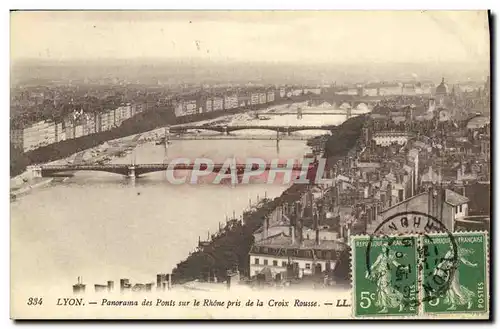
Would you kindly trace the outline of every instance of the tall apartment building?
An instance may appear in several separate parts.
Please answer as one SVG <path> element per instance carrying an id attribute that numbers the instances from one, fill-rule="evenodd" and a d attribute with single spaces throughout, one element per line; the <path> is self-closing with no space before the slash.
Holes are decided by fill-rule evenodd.
<path id="1" fill-rule="evenodd" d="M 56 142 L 58 142 L 66 140 L 66 135 L 64 130 L 63 129 L 63 123 L 61 122 L 56 124 Z"/>
<path id="2" fill-rule="evenodd" d="M 83 124 L 79 123 L 80 124 L 75 124 L 74 131 L 75 131 L 74 136 L 74 138 L 78 138 L 84 136 L 84 128 Z"/>
<path id="3" fill-rule="evenodd" d="M 109 130 L 113 128 L 115 124 L 115 117 L 114 119 L 115 114 L 114 110 L 108 110 L 106 111 L 101 113 L 100 116 L 100 131 L 105 131 Z"/>
<path id="4" fill-rule="evenodd" d="M 279 94 L 280 98 L 284 98 L 286 95 L 286 90 L 283 86 L 281 89 L 280 87 Z"/>
<path id="5" fill-rule="evenodd" d="M 130 104 L 126 105 L 124 105 L 120 106 L 114 110 L 115 114 L 115 124 L 116 126 L 120 126 L 123 122 L 124 121 L 128 119 L 132 116 L 132 108 Z"/>
<path id="6" fill-rule="evenodd" d="M 41 147 L 46 146 L 55 142 L 56 142 L 56 124 L 51 121 L 41 121 L 29 126 L 24 128 L 18 129 L 13 129 L 11 132 L 11 141 L 17 148 L 21 149 L 25 152 Z"/>
<path id="7" fill-rule="evenodd" d="M 213 100 L 213 111 L 218 111 L 223 110 L 224 106 L 223 105 L 223 98 L 221 97 L 214 97 Z"/>
<path id="8" fill-rule="evenodd" d="M 71 139 L 75 138 L 75 128 L 73 123 L 69 121 L 63 125 L 63 130 L 65 134 L 66 139 Z"/>
<path id="9" fill-rule="evenodd" d="M 181 100 L 174 106 L 175 114 L 178 117 L 186 116 L 187 115 L 191 115 L 199 113 L 199 111 L 197 105 L 197 100 Z"/>
<path id="10" fill-rule="evenodd" d="M 238 101 L 238 96 L 236 95 L 226 95 L 224 98 L 224 108 L 227 109 L 233 109 L 238 107 L 239 106 Z"/>
<path id="11" fill-rule="evenodd" d="M 262 92 L 258 94 L 259 96 L 259 104 L 265 104 L 266 102 L 266 93 L 264 92 Z"/>
<path id="12" fill-rule="evenodd" d="M 245 107 L 250 105 L 251 103 L 251 95 L 247 93 L 240 93 L 238 97 L 239 105 L 239 107 Z"/>
<path id="13" fill-rule="evenodd" d="M 273 91 L 268 91 L 267 94 L 267 100 L 268 104 L 270 102 L 274 102 L 275 100 L 275 92 Z"/>
<path id="14" fill-rule="evenodd" d="M 10 141 L 16 148 L 24 150 L 24 144 L 23 133 L 23 129 L 11 129 L 10 134 Z"/>
<path id="15" fill-rule="evenodd" d="M 213 100 L 210 98 L 206 100 L 206 104 L 205 106 L 206 112 L 211 112 L 213 109 Z"/>
<path id="16" fill-rule="evenodd" d="M 184 103 L 184 107 L 183 105 L 185 115 L 193 115 L 199 113 L 199 110 L 197 105 L 197 101 L 196 99 L 193 99 L 189 100 L 185 100 Z"/>
<path id="17" fill-rule="evenodd" d="M 85 113 L 84 122 L 84 135 L 87 135 L 92 134 L 97 132 L 96 127 L 96 114 L 92 113 Z"/>
<path id="18" fill-rule="evenodd" d="M 259 93 L 252 93 L 250 97 L 250 103 L 251 105 L 255 105 L 259 104 Z"/>

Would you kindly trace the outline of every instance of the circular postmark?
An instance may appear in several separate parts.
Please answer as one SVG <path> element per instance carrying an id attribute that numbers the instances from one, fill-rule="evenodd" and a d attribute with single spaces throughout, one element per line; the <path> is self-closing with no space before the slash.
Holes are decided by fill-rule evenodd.
<path id="1" fill-rule="evenodd" d="M 431 215 L 417 211 L 408 211 L 395 214 L 381 222 L 370 236 L 366 251 L 366 278 L 376 281 L 379 298 L 390 301 L 381 301 L 390 304 L 391 297 L 403 306 L 416 306 L 420 303 L 431 302 L 448 291 L 458 265 L 458 250 L 456 242 L 452 234 L 441 221 Z M 422 296 L 419 301 L 418 296 L 421 291 Z"/>

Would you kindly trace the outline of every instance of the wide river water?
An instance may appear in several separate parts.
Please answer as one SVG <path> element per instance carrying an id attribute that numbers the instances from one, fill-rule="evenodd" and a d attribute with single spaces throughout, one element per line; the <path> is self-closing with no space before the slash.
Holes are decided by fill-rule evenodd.
<path id="1" fill-rule="evenodd" d="M 164 173 L 151 173 L 133 181 L 119 175 L 99 172 L 77 172 L 75 176 L 63 182 L 53 183 L 21 197 L 11 204 L 11 283 L 13 293 L 17 289 L 39 291 L 45 291 L 50 287 L 66 287 L 69 294 L 78 276 L 82 276 L 90 291 L 95 283 L 104 284 L 108 280 L 113 280 L 117 286 L 120 278 L 128 278 L 134 283 L 153 282 L 157 273 L 171 272 L 174 266 L 194 250 L 200 235 L 205 240 L 208 232 L 214 233 L 227 216 L 233 216 L 233 210 L 238 218 L 249 205 L 249 198 L 253 202 L 260 196 L 277 197 L 288 186 L 280 184 L 256 184 L 231 186 L 227 184 L 175 185 L 168 183 Z M 274 141 L 210 140 L 206 141 L 174 141 L 167 150 L 167 158 L 184 157 L 190 158 L 206 157 L 220 163 L 229 157 L 245 158 L 250 157 L 300 159 L 309 149 L 304 141 L 280 141 L 279 154 Z M 114 159 L 113 163 L 129 163 L 134 156 L 137 163 L 162 163 L 165 159 L 165 148 L 147 142 L 137 147 L 134 154 Z M 325 124 L 340 124 L 346 119 L 342 116 L 327 117 L 316 118 Z"/>

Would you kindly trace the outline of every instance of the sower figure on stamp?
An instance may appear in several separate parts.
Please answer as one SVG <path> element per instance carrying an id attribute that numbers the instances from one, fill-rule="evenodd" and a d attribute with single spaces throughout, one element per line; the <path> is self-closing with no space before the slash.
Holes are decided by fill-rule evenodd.
<path id="1" fill-rule="evenodd" d="M 378 313 L 387 313 L 389 308 L 394 308 L 399 307 L 399 311 L 402 311 L 404 306 L 403 300 L 404 296 L 401 292 L 394 288 L 392 280 L 391 269 L 394 267 L 399 270 L 405 267 L 396 261 L 394 252 L 391 252 L 387 246 L 383 246 L 382 251 L 378 256 L 376 260 L 370 268 L 370 272 L 366 271 L 366 278 L 377 283 L 377 298 L 375 302 L 375 306 L 383 308 Z"/>
<path id="2" fill-rule="evenodd" d="M 460 284 L 459 277 L 459 265 L 462 263 L 467 266 L 473 267 L 477 267 L 478 263 L 473 263 L 466 259 L 465 256 L 472 254 L 474 250 L 463 248 L 458 248 L 458 262 L 457 267 L 454 272 L 448 289 L 444 294 L 444 304 L 451 306 L 447 310 L 455 310 L 457 306 L 466 305 L 469 310 L 472 306 L 472 300 L 475 294 L 463 285 Z M 434 275 L 441 277 L 448 283 L 451 268 L 453 267 L 453 251 L 449 250 L 441 262 L 437 266 L 434 272 Z"/>

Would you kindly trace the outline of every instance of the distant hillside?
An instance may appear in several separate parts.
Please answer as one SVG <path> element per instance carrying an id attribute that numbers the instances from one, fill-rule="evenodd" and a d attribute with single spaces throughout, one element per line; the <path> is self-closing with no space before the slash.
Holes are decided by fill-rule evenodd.
<path id="1" fill-rule="evenodd" d="M 269 84 L 316 84 L 328 82 L 346 83 L 379 80 L 414 79 L 415 73 L 419 79 L 439 81 L 443 74 L 449 80 L 468 78 L 482 80 L 489 72 L 489 63 L 476 64 L 450 63 L 445 64 L 437 63 L 368 63 L 364 64 L 330 63 L 318 63 L 240 62 L 230 61 L 224 62 L 193 60 L 175 61 L 153 60 L 115 60 L 75 62 L 58 62 L 30 60 L 11 64 L 12 83 L 16 84 L 36 79 L 40 81 L 59 80 L 97 79 L 114 78 L 129 80 L 135 82 L 157 84 L 158 80 L 167 83 L 177 84 L 190 83 L 246 83 L 251 81 Z"/>

